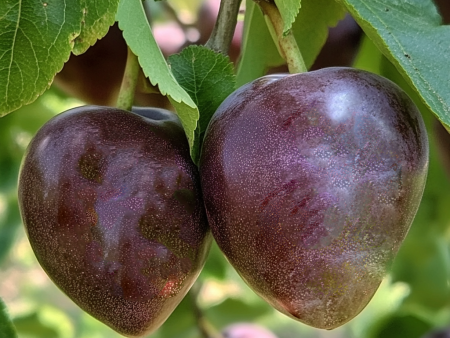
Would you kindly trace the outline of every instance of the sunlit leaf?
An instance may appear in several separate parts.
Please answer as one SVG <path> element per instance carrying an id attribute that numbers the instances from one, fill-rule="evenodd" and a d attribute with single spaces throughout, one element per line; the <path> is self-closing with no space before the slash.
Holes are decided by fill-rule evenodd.
<path id="1" fill-rule="evenodd" d="M 9 316 L 6 306 L 1 298 L 0 299 L 0 337 L 11 338 L 17 338 L 17 334 L 14 326 Z"/>
<path id="2" fill-rule="evenodd" d="M 32 102 L 50 86 L 56 73 L 62 69 L 63 65 L 68 59 L 74 47 L 77 54 L 82 52 L 97 39 L 106 34 L 108 26 L 113 24 L 114 18 L 113 14 L 116 10 L 118 0 L 99 1 L 93 0 L 54 1 L 10 0 L 1 0 L 0 6 L 0 117 Z"/>
<path id="3" fill-rule="evenodd" d="M 72 52 L 76 55 L 82 54 L 99 39 L 105 36 L 110 27 L 115 21 L 115 16 L 119 0 L 104 0 L 100 1 L 96 0 L 81 0 L 82 11 L 83 15 L 80 35 L 75 40 L 75 44 Z"/>
<path id="4" fill-rule="evenodd" d="M 284 27 L 283 29 L 284 33 L 285 33 L 291 29 L 293 23 L 294 23 L 295 19 L 299 12 L 301 6 L 302 0 L 275 0 L 276 5 L 280 12 L 282 19 L 283 17 Z"/>
<path id="5" fill-rule="evenodd" d="M 205 47 L 197 46 L 190 46 L 178 54 L 172 55 L 169 59 L 169 64 L 172 71 L 179 84 L 184 88 L 198 107 L 200 115 L 197 127 L 195 131 L 195 137 L 193 153 L 194 160 L 196 163 L 200 152 L 201 140 L 203 134 L 212 116 L 218 107 L 226 97 L 234 91 L 235 87 L 234 67 L 227 57 L 220 53 L 217 53 Z"/>

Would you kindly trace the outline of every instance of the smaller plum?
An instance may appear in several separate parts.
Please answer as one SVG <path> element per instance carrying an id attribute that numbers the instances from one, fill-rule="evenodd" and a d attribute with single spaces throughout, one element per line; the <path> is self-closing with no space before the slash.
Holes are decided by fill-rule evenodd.
<path id="1" fill-rule="evenodd" d="M 19 205 L 26 232 L 39 263 L 58 287 L 85 311 L 123 335 L 130 337 L 141 337 L 154 331 L 164 322 L 187 293 L 202 269 L 209 249 L 211 238 L 201 197 L 198 170 L 190 158 L 188 143 L 181 124 L 176 115 L 163 109 L 147 108 L 134 108 L 132 113 L 111 107 L 85 106 L 67 111 L 53 118 L 42 127 L 30 143 L 21 167 L 18 190 Z"/>

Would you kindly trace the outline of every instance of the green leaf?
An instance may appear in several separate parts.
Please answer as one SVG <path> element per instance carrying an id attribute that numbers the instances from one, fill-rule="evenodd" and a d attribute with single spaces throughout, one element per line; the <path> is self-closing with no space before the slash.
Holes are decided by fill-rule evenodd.
<path id="1" fill-rule="evenodd" d="M 15 242 L 17 231 L 20 227 L 21 221 L 17 200 L 17 185 L 19 168 L 25 148 L 32 137 L 41 126 L 49 119 L 54 116 L 54 112 L 50 110 L 45 101 L 48 97 L 54 95 L 50 89 L 31 104 L 23 107 L 13 113 L 6 116 L 0 119 L 0 227 L 0 265 L 8 254 L 10 249 Z"/>
<path id="2" fill-rule="evenodd" d="M 346 13 L 344 8 L 334 0 L 302 0 L 302 7 L 293 26 L 293 31 L 297 42 L 305 62 L 308 68 L 311 67 L 320 51 L 325 43 L 328 36 L 329 27 L 335 27 L 340 20 L 344 19 Z"/>
<path id="3" fill-rule="evenodd" d="M 74 327 L 68 314 L 59 307 L 56 307 L 47 305 L 43 305 L 32 312 L 14 318 L 13 323 L 19 337 L 34 338 L 67 338 L 74 337 Z M 44 301 L 47 302 L 48 298 Z"/>
<path id="4" fill-rule="evenodd" d="M 271 68 L 283 65 L 285 62 L 279 54 L 270 34 L 263 16 L 258 6 L 251 0 L 247 0 L 244 27 L 242 56 L 238 66 L 237 77 L 237 83 L 238 87 L 266 74 L 267 70 Z M 344 17 L 345 13 L 344 8 L 333 0 L 303 0 L 301 9 L 292 28 L 297 42 L 307 67 L 311 67 L 324 44 L 328 35 L 328 28 L 335 25 Z"/>
<path id="5" fill-rule="evenodd" d="M 113 24 L 114 18 L 111 13 L 116 11 L 118 0 L 99 1 L 93 0 L 54 1 L 8 0 L 1 0 L 0 6 L 0 117 L 32 102 L 50 86 L 56 73 L 60 71 L 67 60 L 73 48 L 79 53 L 83 51 L 98 38 L 105 34 L 107 26 Z"/>
<path id="6" fill-rule="evenodd" d="M 302 0 L 275 0 L 275 3 L 278 9 L 279 10 L 284 23 L 283 33 L 285 34 L 291 29 L 293 22 L 294 24 L 295 19 L 298 14 L 301 7 L 301 4 Z"/>
<path id="7" fill-rule="evenodd" d="M 215 327 L 224 327 L 227 325 L 238 322 L 255 322 L 257 318 L 261 317 L 270 313 L 273 309 L 268 304 L 261 301 L 256 304 L 249 304 L 240 299 L 228 298 L 226 300 L 219 304 L 205 310 L 206 317 L 213 323 Z"/>
<path id="8" fill-rule="evenodd" d="M 104 0 L 100 1 L 96 0 L 81 0 L 82 6 L 82 11 L 83 15 L 80 35 L 75 40 L 75 44 L 72 52 L 76 55 L 82 54 L 99 39 L 105 36 L 110 27 L 115 21 L 115 16 L 119 0 Z"/>
<path id="9" fill-rule="evenodd" d="M 1 298 L 0 299 L 0 337 L 17 338 L 17 334 L 13 324 L 9 316 L 6 306 Z"/>
<path id="10" fill-rule="evenodd" d="M 360 45 L 358 53 L 353 63 L 353 67 L 371 72 L 376 74 L 380 74 L 381 61 L 385 57 L 381 53 L 369 38 L 364 34 L 363 34 Z"/>
<path id="11" fill-rule="evenodd" d="M 59 338 L 58 331 L 54 328 L 47 324 L 42 322 L 38 312 L 34 312 L 30 314 L 19 318 L 15 318 L 14 323 L 16 327 L 19 334 L 38 338 L 38 337 L 55 338 Z"/>
<path id="12" fill-rule="evenodd" d="M 33 101 L 49 87 L 55 74 L 62 68 L 63 64 L 68 58 L 74 44 L 74 40 L 80 31 L 81 13 L 79 1 L 72 1 L 69 7 L 62 1 L 47 3 L 39 1 L 3 0 L 0 4 L 0 52 L 0 117 L 20 107 Z"/>
<path id="13" fill-rule="evenodd" d="M 235 87 L 235 78 L 233 65 L 229 60 L 229 58 L 220 53 L 217 53 L 203 46 L 191 46 L 184 49 L 181 53 L 170 56 L 168 61 L 173 74 L 178 82 L 190 96 L 198 107 L 200 115 L 197 127 L 195 131 L 196 139 L 194 150 L 194 162 L 196 162 L 198 157 L 202 135 L 206 129 L 211 118 L 218 107 L 226 97 L 234 91 Z"/>
<path id="14" fill-rule="evenodd" d="M 193 154 L 193 148 L 195 137 L 194 131 L 196 130 L 199 117 L 199 112 L 195 103 L 182 87 L 178 84 L 154 38 L 144 10 L 143 4 L 141 0 L 121 0 L 119 6 L 116 18 L 119 23 L 119 28 L 123 30 L 123 35 L 129 47 L 138 57 L 140 65 L 144 73 L 149 79 L 153 86 L 158 86 L 162 95 L 167 95 L 172 105 L 174 106 L 181 121 L 188 139 L 191 150 L 191 157 Z"/>
<path id="15" fill-rule="evenodd" d="M 417 338 L 423 337 L 423 335 L 432 329 L 432 325 L 428 322 L 417 316 L 412 314 L 395 314 L 382 319 L 373 325 L 368 336 L 371 338 L 396 338 L 400 337 Z"/>
<path id="16" fill-rule="evenodd" d="M 246 9 L 244 23 L 244 28 L 241 55 L 237 71 L 237 86 L 239 87 L 246 83 L 264 75 L 269 68 L 278 66 L 284 63 L 284 61 L 279 54 L 277 49 L 267 28 L 266 23 L 260 9 L 253 0 L 246 0 Z"/>
<path id="17" fill-rule="evenodd" d="M 5 258 L 8 254 L 13 244 L 14 244 L 17 232 L 21 224 L 21 220 L 16 196 L 9 196 L 9 199 L 5 201 L 6 209 L 2 216 L 0 213 L 0 265 Z M 0 194 L 0 204 L 5 202 Z"/>
<path id="18" fill-rule="evenodd" d="M 213 241 L 204 268 L 202 270 L 200 277 L 203 278 L 207 278 L 211 277 L 220 280 L 224 280 L 226 277 L 227 267 L 229 263 L 226 261 L 225 257 L 218 247 L 217 242 Z"/>
<path id="19" fill-rule="evenodd" d="M 381 0 L 372 1 L 358 0 L 342 0 L 346 7 L 368 36 L 388 59 L 392 62 L 401 74 L 418 93 L 426 104 L 446 125 L 450 127 L 450 82 L 449 78 L 450 64 L 450 26 L 441 26 L 441 18 L 431 0 L 415 0 L 403 1 Z"/>
<path id="20" fill-rule="evenodd" d="M 170 316 L 158 330 L 149 337 L 154 338 L 164 338 L 168 337 L 175 338 L 198 338 L 198 328 L 196 327 L 196 323 L 195 316 L 194 312 L 192 295 L 189 292 L 183 299 Z"/>

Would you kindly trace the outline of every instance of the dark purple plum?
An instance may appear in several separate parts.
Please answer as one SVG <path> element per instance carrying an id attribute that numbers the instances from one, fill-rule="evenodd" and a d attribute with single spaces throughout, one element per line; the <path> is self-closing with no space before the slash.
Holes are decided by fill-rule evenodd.
<path id="1" fill-rule="evenodd" d="M 223 106 L 229 106 L 246 98 L 250 98 L 259 90 L 269 84 L 287 76 L 290 73 L 279 73 L 275 74 L 270 74 L 257 79 L 242 86 L 229 95 L 222 103 Z"/>
<path id="2" fill-rule="evenodd" d="M 19 204 L 26 231 L 37 259 L 55 284 L 85 311 L 125 336 L 134 337 L 142 336 L 157 329 L 171 313 L 187 292 L 203 267 L 212 237 L 208 227 L 202 200 L 197 168 L 191 161 L 186 137 L 177 117 L 171 112 L 155 109 L 136 109 L 140 115 L 109 107 L 85 106 L 64 112 L 51 120 L 41 128 L 28 147 L 21 169 L 19 181 Z"/>
<path id="3" fill-rule="evenodd" d="M 208 219 L 215 239 L 229 261 L 253 290 L 279 311 L 302 322 L 318 328 L 333 329 L 351 320 L 368 304 L 386 273 L 410 227 L 422 197 L 428 168 L 428 140 L 421 115 L 411 100 L 397 85 L 382 77 L 352 68 L 329 68 L 302 74 L 288 75 L 264 85 L 264 78 L 257 80 L 223 102 L 214 115 L 206 131 L 199 164 L 202 188 Z"/>

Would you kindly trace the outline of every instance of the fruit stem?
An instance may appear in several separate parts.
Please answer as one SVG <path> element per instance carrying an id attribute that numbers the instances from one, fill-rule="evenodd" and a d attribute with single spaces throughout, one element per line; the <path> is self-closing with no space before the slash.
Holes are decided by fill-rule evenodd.
<path id="1" fill-rule="evenodd" d="M 215 51 L 220 52 L 227 55 L 232 41 L 237 21 L 241 0 L 221 0 L 218 16 L 213 30 L 209 39 L 206 43 L 205 46 Z"/>
<path id="2" fill-rule="evenodd" d="M 305 64 L 301 53 L 291 29 L 285 35 L 283 31 L 284 27 L 284 23 L 280 13 L 275 3 L 263 0 L 257 2 L 261 9 L 265 17 L 267 17 L 274 30 L 278 39 L 275 42 L 278 46 L 282 56 L 286 61 L 289 71 L 291 74 L 307 72 L 307 68 Z"/>
<path id="3" fill-rule="evenodd" d="M 135 93 L 138 80 L 140 67 L 137 56 L 133 53 L 129 47 L 128 48 L 127 59 L 125 69 L 119 94 L 116 105 L 118 109 L 119 108 L 124 110 L 131 111 L 134 100 Z"/>
<path id="4" fill-rule="evenodd" d="M 207 320 L 203 312 L 198 303 L 198 297 L 203 285 L 198 279 L 194 284 L 189 292 L 190 297 L 194 315 L 200 332 L 203 338 L 224 338 L 222 334 Z"/>

